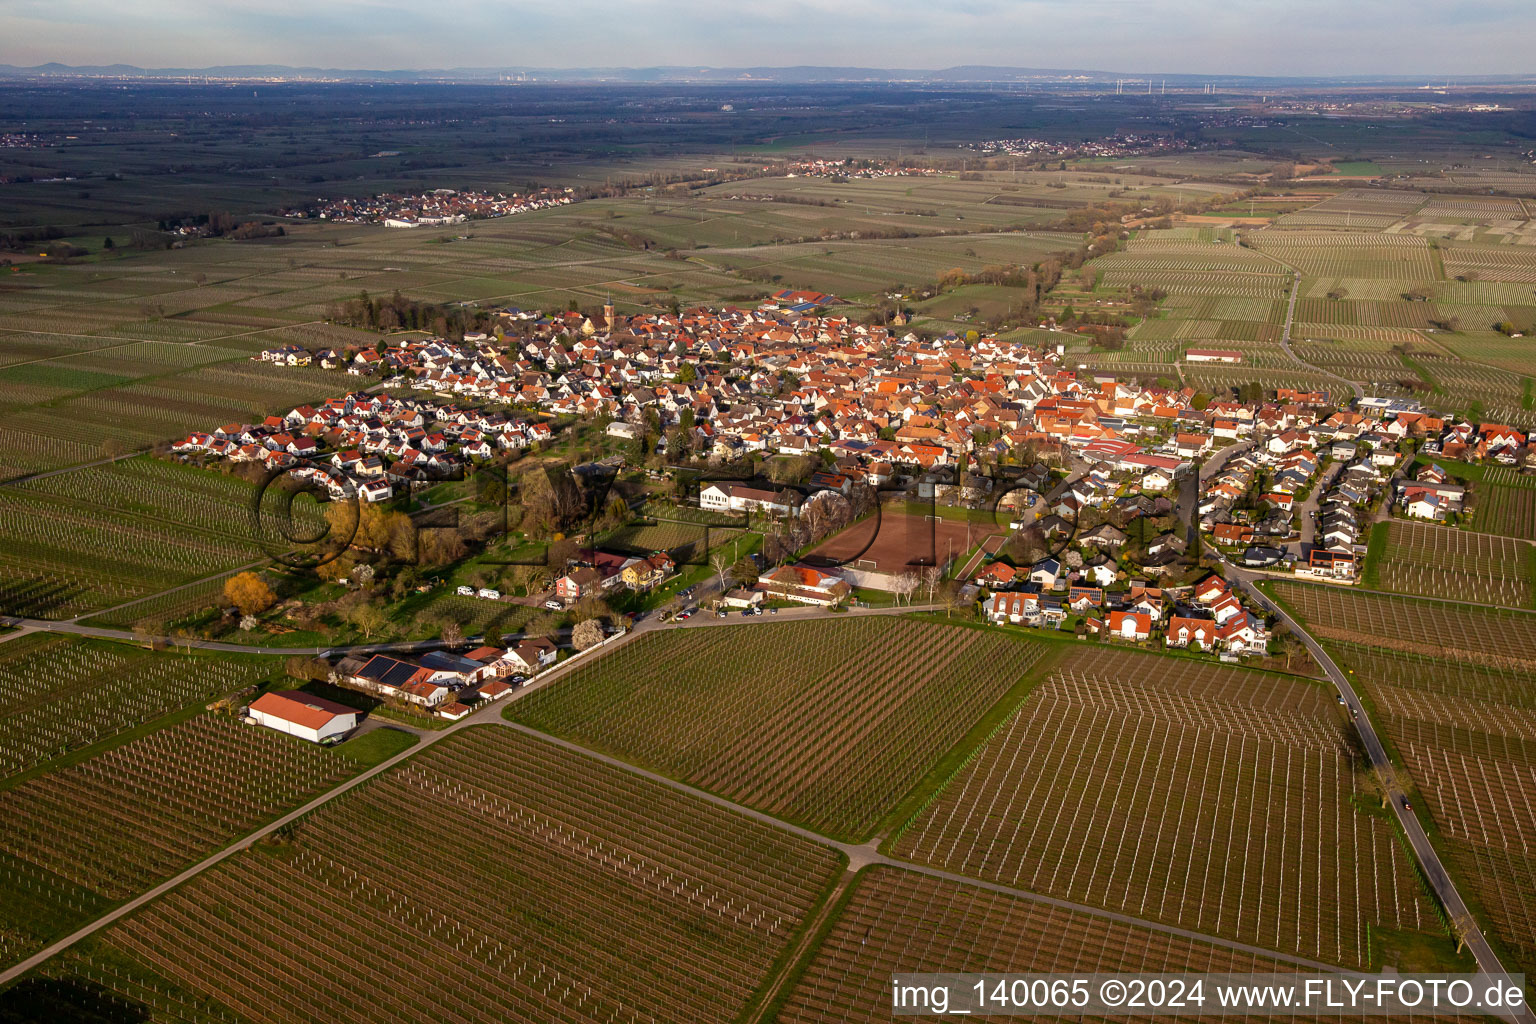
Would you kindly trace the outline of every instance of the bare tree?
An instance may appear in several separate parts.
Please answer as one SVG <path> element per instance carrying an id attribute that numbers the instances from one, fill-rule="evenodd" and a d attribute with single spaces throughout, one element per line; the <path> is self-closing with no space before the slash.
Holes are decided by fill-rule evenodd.
<path id="1" fill-rule="evenodd" d="M 376 604 L 369 602 L 364 602 L 353 607 L 348 616 L 352 624 L 363 633 L 365 639 L 371 639 L 373 635 L 383 629 L 390 620 L 383 608 Z"/>
<path id="2" fill-rule="evenodd" d="M 936 565 L 924 567 L 922 574 L 923 584 L 927 589 L 929 603 L 932 603 L 936 589 L 944 576 L 943 567 Z"/>
<path id="3" fill-rule="evenodd" d="M 727 573 L 732 564 L 729 553 L 723 550 L 718 550 L 711 557 L 711 563 L 717 574 L 721 590 L 725 591 L 727 583 Z"/>
<path id="4" fill-rule="evenodd" d="M 906 603 L 910 605 L 912 595 L 919 585 L 919 576 L 914 572 L 909 571 L 896 576 L 892 582 L 893 592 L 899 600 L 904 599 Z"/>

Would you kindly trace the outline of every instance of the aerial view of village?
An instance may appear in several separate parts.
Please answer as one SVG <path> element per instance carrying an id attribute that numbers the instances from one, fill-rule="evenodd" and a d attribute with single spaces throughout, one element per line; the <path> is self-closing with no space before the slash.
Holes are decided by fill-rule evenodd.
<path id="1" fill-rule="evenodd" d="M 472 0 L 427 15 L 395 0 L 317 10 L 251 0 L 213 12 L 152 0 L 131 17 L 93 0 L 0 8 L 0 868 L 0 1023 L 535 1022 L 797 1024 L 1013 1014 L 1063 1020 L 1407 1016 L 1528 1021 L 1526 974 L 1536 975 L 1536 78 L 1524 64 L 1536 12 L 1515 6 L 1464 17 L 1407 0 L 1387 24 L 1320 9 L 1281 29 L 1187 0 L 1157 0 L 1099 48 L 1073 49 L 1071 4 L 1042 0 L 1034 13 L 904 10 L 872 28 L 841 6 L 810 4 L 838 60 L 760 47 L 783 23 L 762 10 L 723 20 L 662 0 L 665 38 L 606 0 L 530 19 Z M 1223 1002 L 1201 978 L 1475 979 L 1479 1003 Z M 1114 1002 L 1103 978 L 1156 978 L 1206 999 Z M 1264 56 L 1216 45 L 1227 32 L 1276 35 Z"/>

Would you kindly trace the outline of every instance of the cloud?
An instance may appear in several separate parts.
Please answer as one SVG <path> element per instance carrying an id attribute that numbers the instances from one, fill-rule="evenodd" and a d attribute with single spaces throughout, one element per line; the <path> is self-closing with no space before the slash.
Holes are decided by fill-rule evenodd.
<path id="1" fill-rule="evenodd" d="M 1536 36 L 1536 5 L 1526 0 L 1469 0 L 1452 5 L 1436 0 L 1296 0 L 1280 8 L 1270 0 L 777 0 L 773 3 L 709 0 L 563 0 L 557 4 L 522 0 L 133 0 L 0 0 L 0 61 L 26 65 L 49 61 L 180 66 L 265 62 L 350 68 L 651 66 L 658 65 L 762 66 L 807 64 L 921 68 L 974 64 L 1119 70 L 1134 73 L 1299 74 L 1471 74 L 1528 71 L 1527 40 Z"/>

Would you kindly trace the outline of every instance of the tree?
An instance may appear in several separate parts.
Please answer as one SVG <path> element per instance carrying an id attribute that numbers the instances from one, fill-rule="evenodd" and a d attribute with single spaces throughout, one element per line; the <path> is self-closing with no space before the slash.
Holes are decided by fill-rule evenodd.
<path id="1" fill-rule="evenodd" d="M 322 659 L 300 655 L 289 656 L 285 661 L 285 673 L 295 679 L 303 681 L 324 681 L 328 679 L 330 672 L 330 665 Z"/>
<path id="2" fill-rule="evenodd" d="M 244 615 L 258 615 L 267 610 L 276 602 L 276 595 L 257 573 L 249 571 L 240 573 L 226 581 L 224 588 L 225 598 Z"/>
<path id="3" fill-rule="evenodd" d="M 585 619 L 577 624 L 572 633 L 572 646 L 579 651 L 584 651 L 593 647 L 602 642 L 604 638 L 604 631 L 599 619 Z"/>
<path id="4" fill-rule="evenodd" d="M 727 584 L 727 571 L 731 564 L 730 556 L 725 551 L 721 550 L 713 553 L 711 557 L 711 564 L 717 574 L 720 586 L 723 591 Z"/>
<path id="5" fill-rule="evenodd" d="M 945 607 L 946 618 L 950 617 L 952 611 L 962 611 L 967 609 L 972 605 L 972 601 L 965 596 L 965 588 L 961 582 L 956 580 L 945 580 L 941 588 L 941 599 Z"/>
<path id="6" fill-rule="evenodd" d="M 374 634 L 382 630 L 389 623 L 390 618 L 381 606 L 371 602 L 363 602 L 353 607 L 348 615 L 349 621 L 364 635 L 365 639 L 371 639 Z"/>
<path id="7" fill-rule="evenodd" d="M 920 581 L 917 573 L 909 571 L 895 577 L 893 581 L 893 593 L 897 596 L 898 600 L 905 599 L 906 603 L 910 604 L 911 596 L 918 586 Z"/>
<path id="8" fill-rule="evenodd" d="M 153 617 L 141 619 L 133 624 L 134 639 L 148 647 L 164 633 L 164 625 L 162 621 Z"/>
<path id="9" fill-rule="evenodd" d="M 731 576 L 739 586 L 749 588 L 755 585 L 759 578 L 759 572 L 756 561 L 750 556 L 744 556 L 736 561 L 731 567 L 730 572 Z"/>
<path id="10" fill-rule="evenodd" d="M 440 637 L 444 643 L 450 646 L 457 646 L 464 640 L 463 627 L 454 619 L 445 619 L 441 625 Z"/>
<path id="11" fill-rule="evenodd" d="M 316 568 L 316 574 L 325 582 L 336 583 L 345 578 L 349 578 L 354 564 L 350 557 L 341 557 L 328 560 Z"/>
<path id="12" fill-rule="evenodd" d="M 924 567 L 922 574 L 922 581 L 927 590 L 929 603 L 932 603 L 935 592 L 944 575 L 943 567 L 936 565 Z"/>
<path id="13" fill-rule="evenodd" d="M 544 613 L 534 617 L 524 628 L 525 635 L 529 638 L 551 638 L 558 632 L 558 621 L 552 614 Z"/>

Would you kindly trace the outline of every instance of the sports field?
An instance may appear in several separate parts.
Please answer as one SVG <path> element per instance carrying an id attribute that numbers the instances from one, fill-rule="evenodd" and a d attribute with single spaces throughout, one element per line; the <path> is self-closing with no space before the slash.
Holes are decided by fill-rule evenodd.
<path id="1" fill-rule="evenodd" d="M 987 540 L 1002 536 L 1002 532 L 990 519 L 973 523 L 968 520 L 907 513 L 887 508 L 878 516 L 869 517 L 816 546 L 809 554 L 810 564 L 832 564 L 887 574 L 915 571 L 930 565 L 944 566 Z"/>
<path id="2" fill-rule="evenodd" d="M 1021 681 L 1045 651 L 1039 644 L 965 628 L 882 616 L 736 625 L 651 633 L 575 670 L 557 686 L 538 691 L 510 706 L 509 718 L 610 753 L 835 837 L 860 841 L 994 703 Z"/>

